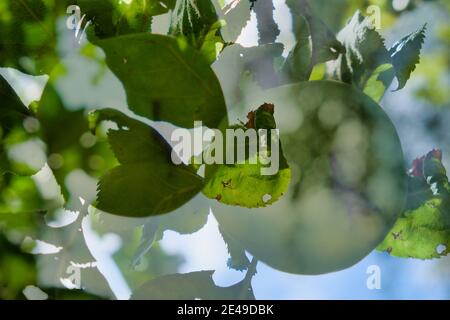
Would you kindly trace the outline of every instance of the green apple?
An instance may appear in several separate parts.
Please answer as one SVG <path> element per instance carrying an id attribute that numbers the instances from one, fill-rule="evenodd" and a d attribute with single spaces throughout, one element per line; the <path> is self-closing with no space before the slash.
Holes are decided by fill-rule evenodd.
<path id="1" fill-rule="evenodd" d="M 344 269 L 353 265 L 369 254 L 383 239 L 403 209 L 406 196 L 406 179 L 402 147 L 393 124 L 380 106 L 358 90 L 346 84 L 329 81 L 314 81 L 294 84 L 271 89 L 250 99 L 253 108 L 265 103 L 273 103 L 275 107 L 275 116 L 280 132 L 284 155 L 292 171 L 292 178 L 287 192 L 276 202 L 263 208 L 252 209 L 215 203 L 212 210 L 220 225 L 221 230 L 259 260 L 278 270 L 299 274 L 321 274 Z"/>

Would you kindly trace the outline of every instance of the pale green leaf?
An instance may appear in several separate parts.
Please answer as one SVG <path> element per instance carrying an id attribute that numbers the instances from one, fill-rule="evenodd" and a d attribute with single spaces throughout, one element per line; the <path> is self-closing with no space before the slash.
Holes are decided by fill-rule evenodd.
<path id="1" fill-rule="evenodd" d="M 255 154 L 250 154 L 247 138 L 242 146 L 242 141 L 235 141 L 235 158 L 237 148 L 243 148 L 246 152 L 246 163 L 226 164 L 207 166 L 206 171 L 209 180 L 202 192 L 207 196 L 225 204 L 252 208 L 257 207 L 264 207 L 277 201 L 285 192 L 289 186 L 291 174 L 290 170 L 283 155 L 280 140 L 274 140 L 268 135 L 267 140 L 279 144 L 279 162 L 277 165 L 279 169 L 274 175 L 264 175 L 261 173 L 264 168 L 275 164 L 263 165 L 260 158 L 262 154 L 258 152 Z M 249 121 L 242 130 L 250 130 L 269 129 L 275 129 L 276 127 L 273 115 L 273 105 L 267 112 L 265 109 L 267 105 L 262 105 L 259 109 L 254 112 L 248 113 Z"/>
<path id="2" fill-rule="evenodd" d="M 233 0 L 225 6 L 222 10 L 223 19 L 226 21 L 226 25 L 223 29 L 223 33 L 224 37 L 227 42 L 235 42 L 238 38 L 244 28 L 250 20 L 251 15 L 251 11 L 250 6 L 251 6 L 250 1 L 246 0 Z"/>

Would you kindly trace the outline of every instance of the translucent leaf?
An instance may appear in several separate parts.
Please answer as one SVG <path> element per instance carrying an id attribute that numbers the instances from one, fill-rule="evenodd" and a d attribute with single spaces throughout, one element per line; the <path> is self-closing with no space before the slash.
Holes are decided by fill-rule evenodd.
<path id="1" fill-rule="evenodd" d="M 131 299 L 166 300 L 164 299 L 179 300 L 192 300 L 196 299 L 209 300 L 234 300 L 241 299 L 246 300 L 255 299 L 251 285 L 251 279 L 256 271 L 255 266 L 240 283 L 227 287 L 220 287 L 215 284 L 212 278 L 214 271 L 201 271 L 183 274 L 175 274 L 163 276 L 152 280 L 146 283 L 134 292 Z"/>
<path id="2" fill-rule="evenodd" d="M 206 224 L 209 212 L 209 201 L 200 192 L 197 196 L 179 208 L 165 215 L 152 217 L 148 218 L 145 222 L 143 227 L 143 231 L 139 247 L 137 249 L 132 261 L 132 266 L 137 266 L 144 255 L 151 249 L 155 242 L 161 240 L 165 231 L 169 230 L 174 231 L 180 234 L 191 234 L 198 231 Z"/>
<path id="3" fill-rule="evenodd" d="M 40 227 L 37 239 L 61 248 L 59 252 L 52 254 L 39 254 L 37 257 L 37 263 L 40 267 L 39 278 L 39 283 L 45 287 L 66 288 L 62 279 L 66 279 L 73 284 L 80 285 L 80 289 L 92 294 L 111 299 L 115 297 L 107 281 L 96 265 L 96 261 L 86 243 L 85 237 L 82 231 L 84 219 L 87 217 L 87 202 L 83 205 L 78 204 L 78 216 L 76 220 L 68 225 L 63 227 L 57 228 L 50 227 L 46 224 Z M 76 276 L 76 272 L 79 272 L 81 282 L 77 283 L 72 282 L 71 276 Z"/>
<path id="4" fill-rule="evenodd" d="M 238 38 L 244 28 L 250 20 L 251 14 L 251 6 L 250 1 L 246 0 L 233 0 L 225 6 L 222 10 L 223 15 L 223 19 L 226 21 L 226 25 L 223 29 L 223 33 L 224 37 L 227 42 L 235 42 Z"/>
<path id="5" fill-rule="evenodd" d="M 236 241 L 227 234 L 220 228 L 219 229 L 220 233 L 227 247 L 228 252 L 230 257 L 227 262 L 227 265 L 231 268 L 241 271 L 247 269 L 249 266 L 250 262 L 245 253 L 245 249 Z"/>
<path id="6" fill-rule="evenodd" d="M 213 68 L 220 80 L 221 85 L 227 100 L 230 110 L 234 110 L 242 97 L 245 93 L 241 84 L 244 76 L 246 76 L 263 88 L 268 88 L 276 86 L 280 84 L 280 78 L 275 66 L 276 61 L 282 59 L 283 45 L 279 43 L 275 43 L 251 47 L 243 47 L 237 43 L 226 47 L 219 56 L 217 61 L 213 64 Z"/>

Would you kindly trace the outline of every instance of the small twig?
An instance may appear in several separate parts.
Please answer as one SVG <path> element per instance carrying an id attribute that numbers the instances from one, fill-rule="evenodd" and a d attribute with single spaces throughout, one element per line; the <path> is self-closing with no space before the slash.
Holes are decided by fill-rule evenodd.
<path id="1" fill-rule="evenodd" d="M 252 290 L 251 285 L 251 283 L 252 279 L 257 272 L 256 268 L 258 263 L 258 260 L 254 257 L 253 257 L 251 262 L 248 267 L 246 274 L 243 280 L 242 281 L 242 290 L 238 300 L 242 300 L 247 298 L 249 290 Z"/>
<path id="2" fill-rule="evenodd" d="M 276 39 L 280 33 L 278 26 L 275 22 L 273 16 L 274 7 L 272 0 L 263 0 L 259 1 L 252 2 L 252 7 L 256 15 L 257 21 L 257 26 L 259 37 L 258 43 L 261 45 L 263 44 L 274 43 Z"/>

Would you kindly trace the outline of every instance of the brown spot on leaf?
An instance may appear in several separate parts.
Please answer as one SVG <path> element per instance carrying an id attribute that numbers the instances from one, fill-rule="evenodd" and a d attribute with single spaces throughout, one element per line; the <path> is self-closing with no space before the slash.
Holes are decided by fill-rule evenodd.
<path id="1" fill-rule="evenodd" d="M 433 149 L 432 151 L 428 152 L 426 156 L 423 156 L 414 160 L 413 160 L 411 169 L 409 170 L 409 174 L 414 177 L 423 177 L 423 169 L 424 161 L 425 159 L 434 158 L 440 161 L 442 161 L 442 150 L 438 149 Z"/>
<path id="2" fill-rule="evenodd" d="M 428 153 L 427 156 L 428 157 L 432 157 L 438 159 L 440 161 L 442 161 L 442 151 L 439 149 L 434 149 Z"/>
<path id="3" fill-rule="evenodd" d="M 228 179 L 230 180 L 224 181 L 221 182 L 224 188 L 231 188 L 231 183 L 232 179 Z"/>
<path id="4" fill-rule="evenodd" d="M 245 124 L 246 128 L 255 128 L 255 111 L 250 111 L 247 115 L 247 123 Z M 265 103 L 259 107 L 258 110 L 260 110 L 268 112 L 273 115 L 274 113 L 274 104 L 269 103 Z"/>
<path id="5" fill-rule="evenodd" d="M 255 113 L 256 112 L 252 111 L 247 114 L 247 118 L 248 120 L 246 124 L 245 123 L 246 128 L 254 128 L 255 124 L 254 123 L 255 117 Z"/>
<path id="6" fill-rule="evenodd" d="M 410 169 L 409 174 L 414 177 L 422 177 L 423 175 L 423 161 L 425 158 L 426 157 L 421 157 L 414 160 L 413 160 L 412 164 L 412 168 Z"/>
<path id="7" fill-rule="evenodd" d="M 400 232 L 392 232 L 392 237 L 393 235 L 394 240 L 400 239 L 401 241 L 402 237 L 401 239 L 402 230 L 398 231 Z"/>

